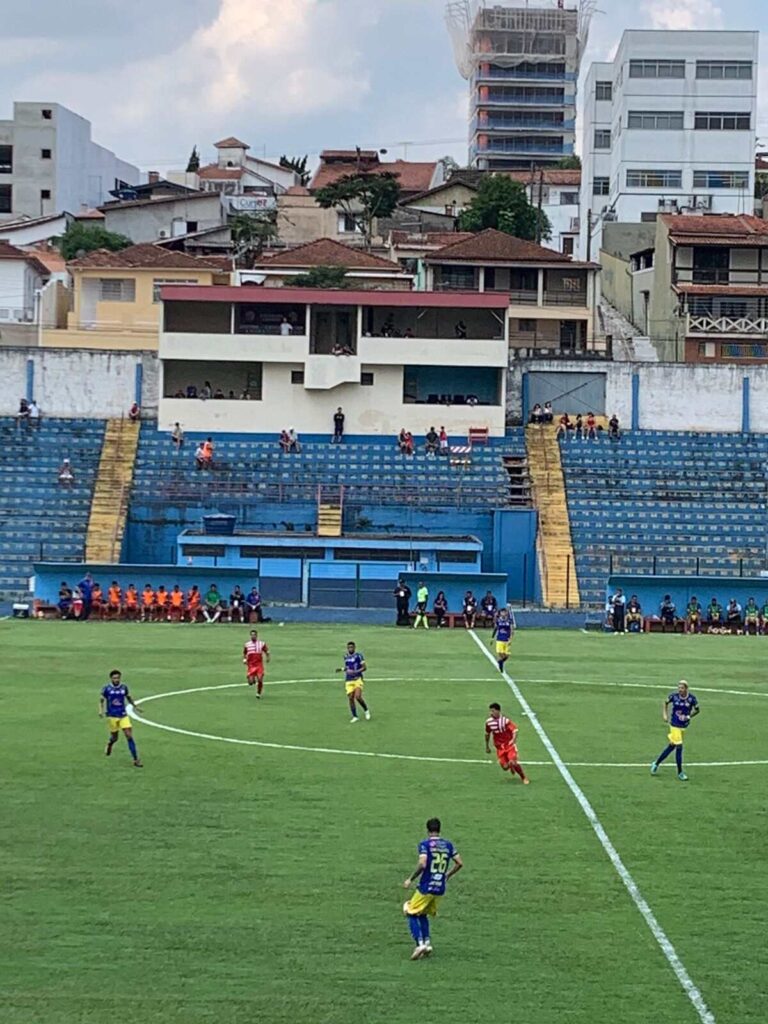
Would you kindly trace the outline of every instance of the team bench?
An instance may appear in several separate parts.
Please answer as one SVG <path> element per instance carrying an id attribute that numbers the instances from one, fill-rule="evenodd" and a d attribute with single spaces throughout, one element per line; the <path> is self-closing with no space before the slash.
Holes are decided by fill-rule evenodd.
<path id="1" fill-rule="evenodd" d="M 463 625 L 463 618 L 461 613 L 457 613 L 447 612 L 443 618 L 443 628 L 454 628 L 459 625 Z M 428 623 L 432 626 L 436 625 L 437 619 L 434 612 L 428 612 L 427 617 Z M 417 612 L 412 611 L 408 614 L 412 624 L 415 622 Z"/>

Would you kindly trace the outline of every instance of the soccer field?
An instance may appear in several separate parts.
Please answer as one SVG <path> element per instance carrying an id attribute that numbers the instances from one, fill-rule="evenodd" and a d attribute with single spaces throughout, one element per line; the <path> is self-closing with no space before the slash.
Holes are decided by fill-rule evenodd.
<path id="1" fill-rule="evenodd" d="M 245 627 L 0 622 L 2 726 L 2 1020 L 7 1024 L 100 1024 L 111 1015 L 148 1024 L 283 1024 L 406 1024 L 429 1017 L 451 1024 L 498 1018 L 526 1024 L 697 1024 L 765 1024 L 767 1016 L 765 809 L 768 790 L 766 640 L 760 638 L 585 635 L 573 632 L 519 632 L 508 668 L 556 751 L 566 763 L 705 1003 L 697 1008 L 685 992 L 576 798 L 506 682 L 468 634 L 334 626 L 262 626 L 272 651 L 264 701 L 245 685 L 240 655 Z M 436 814 L 464 859 L 433 924 L 434 957 L 412 964 L 401 882 L 415 865 L 426 818 Z M 133 769 L 123 738 L 110 759 L 104 758 L 105 724 L 97 715 L 99 691 L 113 666 L 121 669 L 146 718 L 134 728 L 144 770 Z M 703 708 L 686 737 L 687 784 L 678 782 L 672 758 L 653 779 L 647 767 L 667 742 L 660 705 L 684 675 Z M 484 754 L 483 725 L 491 699 L 518 723 L 520 757 L 533 782 L 525 787 Z M 334 674 L 347 640 L 355 638 L 369 665 L 365 690 L 374 718 L 350 726 L 342 679 Z"/>

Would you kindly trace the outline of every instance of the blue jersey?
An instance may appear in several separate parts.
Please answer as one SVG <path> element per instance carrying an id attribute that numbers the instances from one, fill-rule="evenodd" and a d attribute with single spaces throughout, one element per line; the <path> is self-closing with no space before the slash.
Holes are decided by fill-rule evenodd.
<path id="1" fill-rule="evenodd" d="M 667 701 L 671 706 L 670 725 L 674 727 L 684 729 L 688 727 L 693 710 L 699 705 L 696 697 L 690 693 L 685 697 L 676 692 L 669 695 Z"/>
<path id="2" fill-rule="evenodd" d="M 362 678 L 363 672 L 364 656 L 360 651 L 353 654 L 346 654 L 344 658 L 344 667 L 346 680 L 351 682 Z"/>
<path id="3" fill-rule="evenodd" d="M 121 683 L 116 686 L 109 683 L 102 689 L 101 694 L 106 702 L 106 713 L 108 717 L 121 718 L 127 715 L 127 705 L 128 689 L 126 685 Z"/>
<path id="4" fill-rule="evenodd" d="M 420 856 L 425 854 L 427 858 L 427 864 L 420 877 L 418 888 L 421 893 L 432 895 L 444 895 L 446 888 L 446 876 L 451 862 L 457 854 L 451 842 L 443 838 L 432 836 L 420 842 L 418 850 Z"/>
<path id="5" fill-rule="evenodd" d="M 496 639 L 501 642 L 507 642 L 511 639 L 512 631 L 512 624 L 510 619 L 498 619 L 496 625 Z"/>

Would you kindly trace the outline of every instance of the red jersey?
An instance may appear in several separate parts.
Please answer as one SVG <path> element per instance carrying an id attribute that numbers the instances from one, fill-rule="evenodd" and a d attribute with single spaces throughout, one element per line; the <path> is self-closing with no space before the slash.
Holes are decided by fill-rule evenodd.
<path id="1" fill-rule="evenodd" d="M 489 717 L 486 722 L 485 728 L 486 736 L 492 735 L 494 744 L 497 749 L 502 749 L 512 744 L 514 736 L 517 730 L 516 724 L 503 715 L 498 718 Z"/>
<path id="2" fill-rule="evenodd" d="M 265 653 L 269 653 L 268 645 L 264 642 L 260 640 L 253 641 L 249 640 L 245 645 L 243 651 L 243 655 L 248 664 L 261 664 Z"/>

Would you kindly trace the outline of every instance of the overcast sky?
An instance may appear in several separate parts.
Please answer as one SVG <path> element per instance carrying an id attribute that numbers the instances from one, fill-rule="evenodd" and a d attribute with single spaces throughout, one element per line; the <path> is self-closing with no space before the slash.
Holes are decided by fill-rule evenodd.
<path id="1" fill-rule="evenodd" d="M 385 147 L 393 157 L 428 160 L 449 152 L 461 162 L 466 160 L 467 86 L 456 69 L 443 15 L 445 0 L 130 0 L 0 0 L 4 41 L 0 53 L 0 117 L 10 116 L 13 99 L 60 102 L 92 120 L 94 139 L 143 168 L 165 170 L 184 164 L 194 143 L 200 146 L 204 159 L 213 159 L 212 142 L 233 134 L 249 142 L 254 153 L 316 155 L 322 148 Z M 603 12 L 594 18 L 587 60 L 609 58 L 624 27 L 764 29 L 768 47 L 768 2 L 764 0 L 599 0 Z M 768 142 L 768 104 L 761 110 L 758 130 Z M 763 62 L 768 66 L 768 49 L 763 48 Z"/>

